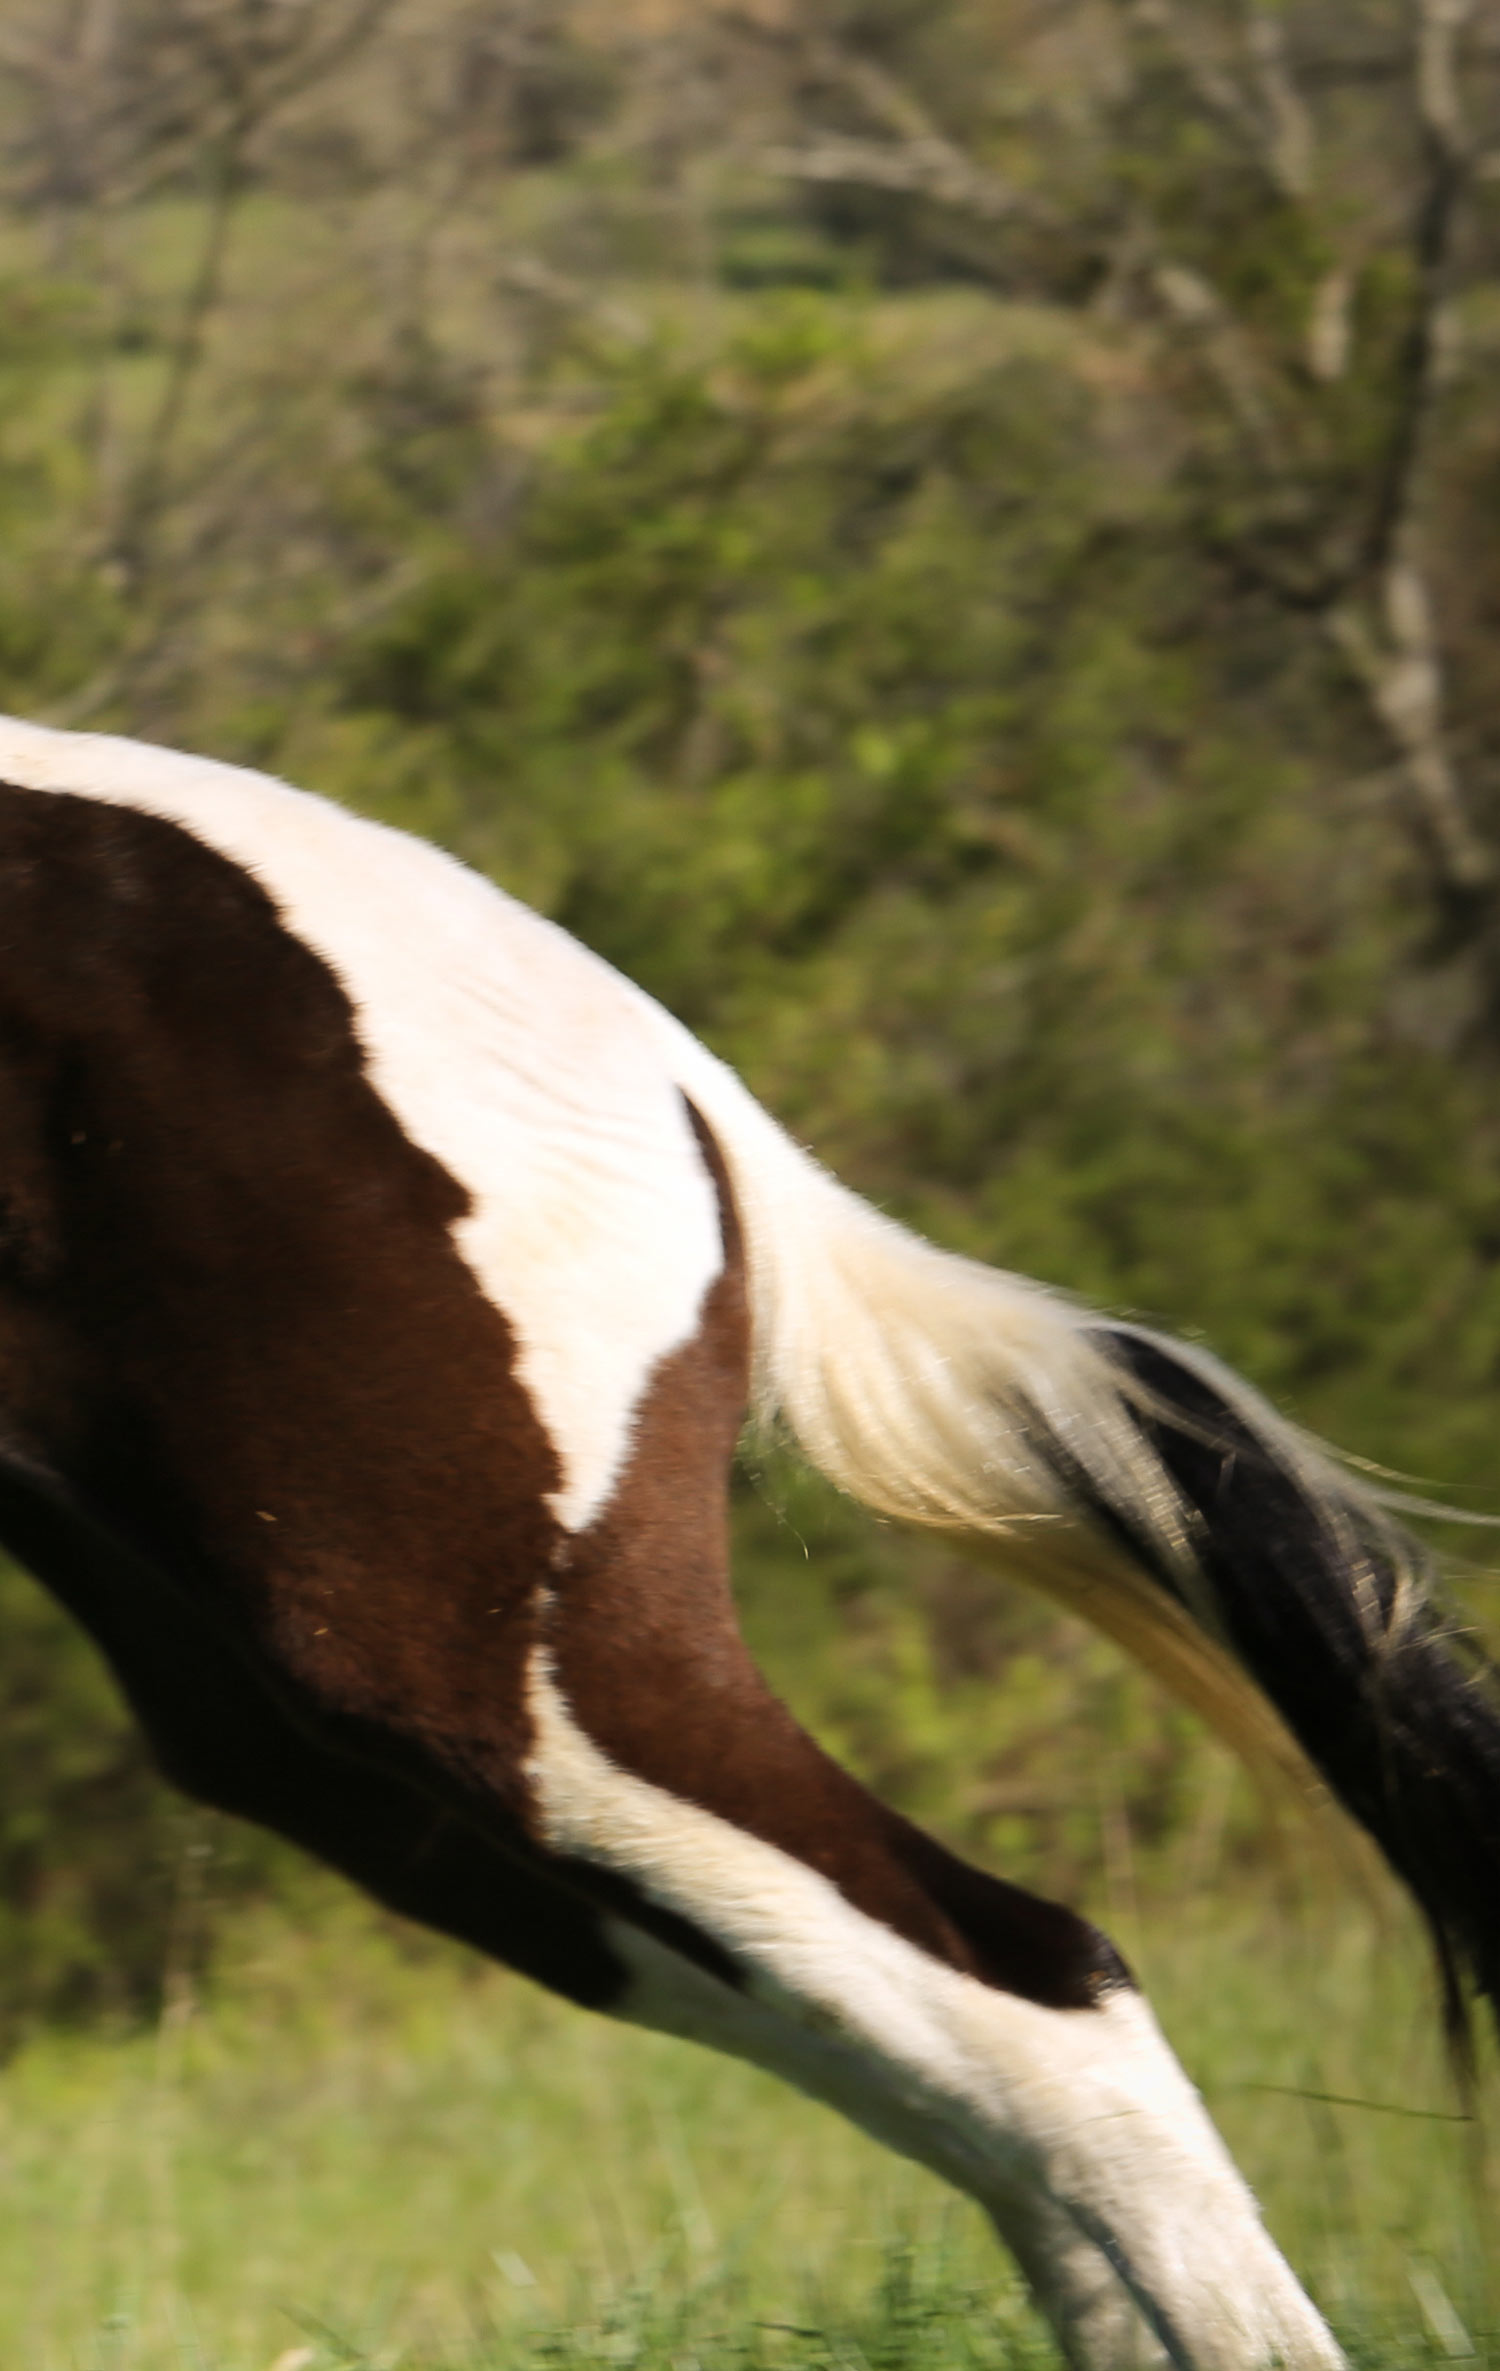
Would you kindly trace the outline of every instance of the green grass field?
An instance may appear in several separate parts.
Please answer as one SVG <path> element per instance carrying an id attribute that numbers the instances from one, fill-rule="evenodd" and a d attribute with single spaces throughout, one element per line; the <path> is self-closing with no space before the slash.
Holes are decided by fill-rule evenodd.
<path id="1" fill-rule="evenodd" d="M 0 2096 L 0 2362 L 37 2371 L 298 2371 L 496 2371 L 497 2366 L 849 2366 L 852 2371 L 958 2364 L 1030 2371 L 1055 2359 L 976 2213 L 764 2077 L 659 2039 L 615 2030 L 444 1951 L 409 1945 L 333 1894 L 313 1894 L 298 1928 L 269 1917 L 240 1927 L 205 2000 L 183 1992 L 155 2033 L 39 2037 L 10 2064 Z M 1452 2119 L 1419 1955 L 1408 1935 L 1344 1908 L 1309 1925 L 1269 1898 L 1183 1928 L 1150 1916 L 1128 1937 L 1174 2039 L 1263 2198 L 1274 2229 L 1363 2364 L 1388 2370 L 1461 2358 L 1500 2364 L 1500 2317 L 1485 2277 L 1486 2179 L 1475 2127 Z"/>

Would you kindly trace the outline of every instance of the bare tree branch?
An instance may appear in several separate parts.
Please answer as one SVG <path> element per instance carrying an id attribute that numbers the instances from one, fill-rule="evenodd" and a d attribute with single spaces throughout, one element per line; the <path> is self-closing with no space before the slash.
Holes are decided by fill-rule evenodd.
<path id="1" fill-rule="evenodd" d="M 1280 10 L 1252 4 L 1246 27 L 1246 39 L 1255 80 L 1261 97 L 1265 127 L 1265 155 L 1273 180 L 1287 198 L 1302 201 L 1311 191 L 1314 175 L 1316 144 L 1314 121 L 1292 75 L 1286 48 L 1285 19 Z"/>
<path id="2" fill-rule="evenodd" d="M 918 97 L 885 66 L 795 22 L 772 23 L 738 10 L 724 10 L 719 20 L 761 46 L 789 54 L 808 77 L 850 97 L 885 137 L 872 137 L 821 128 L 795 144 L 773 144 L 754 153 L 754 164 L 772 176 L 816 183 L 880 189 L 928 198 L 987 224 L 1015 218 L 1048 219 L 1050 209 L 977 161 L 944 131 Z"/>
<path id="3" fill-rule="evenodd" d="M 565 313 L 593 319 L 608 335 L 638 346 L 650 335 L 647 320 L 634 307 L 599 293 L 593 286 L 555 268 L 539 256 L 527 254 L 504 258 L 494 267 L 497 283 Z"/>
<path id="4" fill-rule="evenodd" d="M 114 695 L 122 672 L 139 671 L 172 628 L 170 590 L 161 583 L 168 521 L 191 502 L 193 463 L 182 456 L 184 433 L 197 400 L 216 319 L 221 310 L 234 231 L 251 179 L 253 153 L 289 102 L 348 61 L 392 10 L 396 0 L 319 0 L 315 4 L 268 6 L 265 0 L 142 0 L 120 9 L 100 3 L 45 24 L 20 61 L 46 115 L 62 173 L 75 149 L 90 158 L 90 179 L 60 201 L 86 209 L 126 315 L 135 293 L 117 270 L 130 208 L 155 188 L 195 167 L 204 195 L 195 241 L 144 422 L 126 438 L 116 489 L 99 488 L 104 517 L 92 558 L 115 573 L 134 601 L 131 627 L 110 677 L 80 694 L 84 709 Z M 111 340 L 103 341 L 94 411 L 102 422 L 110 417 Z"/>
<path id="5" fill-rule="evenodd" d="M 1463 156 L 1464 140 L 1456 67 L 1456 43 L 1472 12 L 1472 0 L 1417 0 L 1416 14 L 1417 64 L 1417 95 L 1421 119 L 1430 140 L 1453 157 Z"/>
<path id="6" fill-rule="evenodd" d="M 1495 855 L 1473 830 L 1448 748 L 1445 691 L 1429 590 L 1421 572 L 1411 561 L 1394 558 L 1385 571 L 1380 635 L 1351 602 L 1327 611 L 1327 631 L 1366 694 L 1394 749 L 1439 876 L 1449 890 L 1470 896 L 1493 887 L 1499 870 Z"/>
<path id="7" fill-rule="evenodd" d="M 110 541 L 110 557 L 136 585 L 148 570 L 152 535 L 166 495 L 170 460 L 195 378 L 202 363 L 208 326 L 220 302 L 233 223 L 244 194 L 244 147 L 252 125 L 243 119 L 225 140 L 215 170 L 196 265 L 181 307 L 164 383 L 127 486 Z"/>
<path id="8" fill-rule="evenodd" d="M 1472 176 L 1459 117 L 1454 55 L 1457 38 L 1468 13 L 1468 0 L 1414 0 L 1416 46 L 1415 98 L 1423 136 L 1424 174 L 1408 237 L 1414 279 L 1411 309 L 1395 370 L 1395 412 L 1363 541 L 1362 565 L 1371 576 L 1385 573 L 1409 520 L 1437 375 L 1439 318 L 1457 221 Z"/>
<path id="9" fill-rule="evenodd" d="M 392 12 L 397 0 L 346 0 L 346 5 L 269 9 L 246 0 L 158 0 L 123 30 L 103 8 L 89 16 L 77 41 L 67 23 L 27 39 L 0 33 L 0 59 L 43 99 L 41 111 L 54 127 L 51 174 L 86 172 L 89 202 L 124 207 L 138 202 L 180 176 L 194 159 L 232 135 L 237 118 L 248 109 L 258 130 L 295 98 L 333 72 L 358 50 Z"/>
<path id="10" fill-rule="evenodd" d="M 1343 378 L 1349 366 L 1352 336 L 1352 303 L 1355 287 L 1355 274 L 1347 264 L 1339 263 L 1322 276 L 1317 285 L 1309 311 L 1306 339 L 1306 357 L 1309 373 L 1316 382 L 1327 386 Z"/>
<path id="11" fill-rule="evenodd" d="M 929 198 L 988 223 L 1020 217 L 1038 220 L 1045 210 L 1012 185 L 967 160 L 947 142 L 909 141 L 901 145 L 824 132 L 806 146 L 766 148 L 754 160 L 767 174 L 810 182 L 882 189 Z"/>
<path id="12" fill-rule="evenodd" d="M 1409 232 L 1414 284 L 1410 315 L 1395 368 L 1396 410 L 1360 555 L 1359 575 L 1378 586 L 1379 632 L 1351 594 L 1328 611 L 1328 631 L 1364 690 L 1399 759 L 1440 877 L 1451 891 L 1470 896 L 1492 887 L 1500 872 L 1495 855 L 1475 833 L 1448 747 L 1446 700 L 1430 588 L 1416 556 L 1415 521 L 1426 435 L 1436 394 L 1440 356 L 1440 318 L 1457 221 L 1474 172 L 1461 117 L 1456 61 L 1458 40 L 1471 12 L 1469 0 L 1414 0 L 1414 99 L 1422 134 L 1424 179 Z"/>
<path id="13" fill-rule="evenodd" d="M 1157 35 L 1166 45 L 1205 109 L 1231 130 L 1254 141 L 1258 139 L 1259 128 L 1256 117 L 1234 77 L 1224 70 L 1197 32 L 1189 32 L 1173 0 L 1128 0 L 1128 11 L 1138 29 Z"/>
<path id="14" fill-rule="evenodd" d="M 804 56 L 830 83 L 841 84 L 860 100 L 874 121 L 883 124 L 892 135 L 910 143 L 942 147 L 957 157 L 958 151 L 914 94 L 884 67 L 822 37 L 804 41 Z"/>
<path id="15" fill-rule="evenodd" d="M 1473 825 L 1452 750 L 1438 632 L 1417 527 L 1427 437 L 1440 378 L 1442 313 L 1462 206 L 1479 167 L 1467 143 L 1461 108 L 1459 44 L 1474 12 L 1472 0 L 1407 0 L 1409 33 L 1404 66 L 1419 137 L 1419 173 L 1405 240 L 1411 283 L 1407 317 L 1387 376 L 1389 421 L 1353 533 L 1312 567 L 1298 566 L 1253 526 L 1237 535 L 1228 556 L 1241 574 L 1277 600 L 1317 621 L 1358 686 L 1392 755 L 1436 876 L 1446 892 L 1470 901 L 1495 890 L 1500 863 Z M 1316 128 L 1289 68 L 1281 12 L 1249 0 L 1244 21 L 1252 98 L 1171 0 L 1133 0 L 1131 23 L 1165 48 L 1197 102 L 1261 168 L 1280 201 L 1307 208 L 1315 182 Z M 1139 265 L 1161 311 L 1194 352 L 1236 434 L 1249 483 L 1271 499 L 1296 489 L 1299 466 L 1262 391 L 1252 340 L 1208 279 L 1155 248 L 1148 233 Z M 1355 268 L 1347 253 L 1318 279 L 1309 309 L 1304 351 L 1307 373 L 1316 386 L 1343 380 L 1350 369 Z"/>
<path id="16" fill-rule="evenodd" d="M 1195 342 L 1237 425 L 1248 457 L 1260 479 L 1270 479 L 1280 472 L 1285 457 L 1271 414 L 1258 385 L 1246 340 L 1221 296 L 1202 275 L 1178 263 L 1158 259 L 1151 268 L 1151 284 L 1170 319 Z"/>

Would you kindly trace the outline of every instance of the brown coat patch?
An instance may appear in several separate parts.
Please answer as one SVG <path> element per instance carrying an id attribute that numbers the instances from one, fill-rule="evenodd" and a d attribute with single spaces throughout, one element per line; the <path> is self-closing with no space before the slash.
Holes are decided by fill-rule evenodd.
<path id="1" fill-rule="evenodd" d="M 547 1856 L 514 1839 L 509 1850 L 469 1819 L 382 1766 L 327 1749 L 314 1726 L 294 1718 L 246 1660 L 221 1637 L 204 1608 L 171 1589 L 154 1566 L 133 1556 L 54 1489 L 7 1471 L 0 1456 L 0 1538 L 58 1597 L 105 1653 L 168 1778 L 197 1799 L 268 1828 L 322 1859 L 398 1913 L 469 1944 L 580 2004 L 607 2011 L 626 1987 L 627 1972 L 609 1948 L 595 1904 L 564 1880 Z"/>
<path id="2" fill-rule="evenodd" d="M 746 1406 L 750 1344 L 742 1241 L 725 1166 L 705 1123 L 692 1114 L 723 1212 L 726 1267 L 709 1293 L 696 1339 L 660 1364 L 637 1417 L 632 1461 L 609 1507 L 571 1546 L 569 1568 L 555 1589 L 548 1636 L 558 1683 L 585 1732 L 620 1766 L 778 1848 L 826 1876 L 850 1902 L 945 1963 L 1005 1990 L 1057 2007 L 1089 2006 L 1126 1975 L 1108 1940 L 1075 1915 L 971 1868 L 873 1798 L 823 1752 L 770 1691 L 742 1643 L 732 1599 L 727 1550 L 727 1477 Z"/>
<path id="3" fill-rule="evenodd" d="M 0 790 L 0 1175 L 7 1183 L 5 1250 L 0 1260 L 0 1402 L 11 1430 L 133 1546 L 323 1721 L 341 1723 L 356 1751 L 405 1752 L 520 1822 L 527 1727 L 521 1682 L 557 1528 L 544 1502 L 559 1466 L 515 1372 L 511 1332 L 459 1256 L 450 1229 L 467 1202 L 457 1181 L 406 1137 L 367 1079 L 350 1003 L 329 969 L 289 933 L 255 881 L 171 823 L 79 798 Z"/>

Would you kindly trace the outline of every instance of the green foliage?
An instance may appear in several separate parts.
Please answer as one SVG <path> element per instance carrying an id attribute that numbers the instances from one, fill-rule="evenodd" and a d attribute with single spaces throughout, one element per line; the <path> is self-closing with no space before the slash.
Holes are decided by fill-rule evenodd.
<path id="1" fill-rule="evenodd" d="M 162 1954 L 177 1815 L 146 1776 L 132 1729 L 105 1675 L 77 1642 L 62 1614 L 17 1572 L 0 1569 L 0 1619 L 6 1644 L 0 1672 L 0 1963 L 5 2034 L 38 2007 L 139 2007 L 142 1994 L 154 1995 Z M 109 1955 L 100 1954 L 101 1929 L 111 1938 Z"/>

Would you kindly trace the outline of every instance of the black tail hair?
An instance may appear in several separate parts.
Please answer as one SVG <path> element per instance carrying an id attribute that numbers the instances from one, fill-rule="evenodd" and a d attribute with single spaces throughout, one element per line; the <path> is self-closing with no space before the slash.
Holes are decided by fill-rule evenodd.
<path id="1" fill-rule="evenodd" d="M 1187 1612 L 1216 1635 L 1272 1703 L 1337 1799 L 1367 1831 L 1418 1902 L 1435 1945 L 1449 2043 L 1461 2068 L 1470 2063 L 1469 1988 L 1486 1997 L 1500 2025 L 1500 1696 L 1493 1671 L 1468 1639 L 1440 1614 L 1428 1593 L 1431 1560 L 1378 1503 L 1351 1483 L 1346 1494 L 1314 1495 L 1291 1455 L 1257 1433 L 1200 1372 L 1159 1339 L 1125 1327 L 1104 1327 L 1101 1345 L 1130 1378 L 1132 1414 L 1187 1510 L 1197 1569 L 1195 1589 L 1118 1513 L 1096 1504 L 1096 1511 Z"/>

